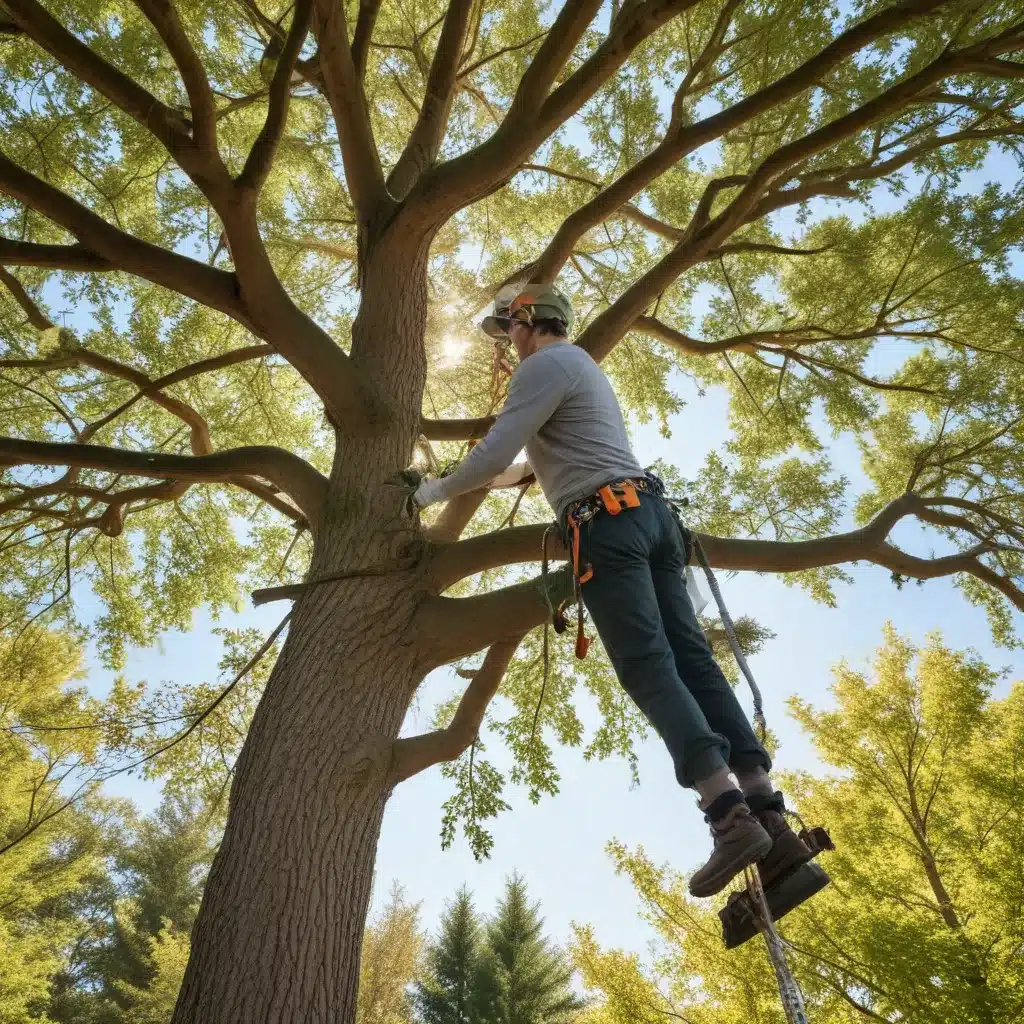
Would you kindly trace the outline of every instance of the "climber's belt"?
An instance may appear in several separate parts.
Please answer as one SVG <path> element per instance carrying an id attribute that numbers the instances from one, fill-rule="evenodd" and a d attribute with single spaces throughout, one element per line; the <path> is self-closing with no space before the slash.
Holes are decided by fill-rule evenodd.
<path id="1" fill-rule="evenodd" d="M 570 504 L 566 512 L 565 531 L 565 542 L 571 553 L 575 598 L 578 610 L 576 656 L 581 659 L 585 657 L 591 641 L 584 634 L 584 619 L 581 586 L 593 577 L 593 569 L 590 565 L 580 566 L 580 526 L 603 511 L 611 515 L 618 515 L 625 509 L 638 507 L 641 503 L 637 491 L 658 494 L 655 482 L 648 478 L 627 478 L 604 485 L 593 494 Z"/>

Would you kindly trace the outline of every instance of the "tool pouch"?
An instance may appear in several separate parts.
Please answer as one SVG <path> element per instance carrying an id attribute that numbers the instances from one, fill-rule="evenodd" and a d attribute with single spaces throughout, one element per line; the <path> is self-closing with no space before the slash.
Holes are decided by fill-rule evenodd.
<path id="1" fill-rule="evenodd" d="M 635 487 L 632 482 L 627 480 L 601 487 L 597 493 L 605 510 L 612 515 L 617 515 L 625 508 L 632 508 L 639 507 L 640 501 Z"/>

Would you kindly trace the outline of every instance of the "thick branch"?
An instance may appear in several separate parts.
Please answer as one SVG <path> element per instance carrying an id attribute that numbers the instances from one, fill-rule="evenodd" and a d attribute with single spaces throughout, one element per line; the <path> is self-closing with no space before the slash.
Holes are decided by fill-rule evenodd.
<path id="1" fill-rule="evenodd" d="M 192 452 L 196 455 L 208 455 L 213 451 L 208 423 L 197 411 L 186 403 L 155 390 L 149 396 L 152 401 L 180 419 L 189 427 Z M 113 376 L 130 381 L 143 388 L 151 387 L 152 381 L 145 373 L 118 361 L 88 350 L 77 348 L 65 356 L 56 358 L 64 365 L 69 361 L 78 362 Z M 0 280 L 5 284 L 28 315 L 30 321 L 38 330 L 46 330 L 55 326 L 38 305 L 27 293 L 14 276 L 0 267 Z M 76 432 L 76 440 L 82 443 L 88 442 L 106 421 L 88 425 L 82 432 Z"/>
<path id="2" fill-rule="evenodd" d="M 508 666 L 525 633 L 491 644 L 481 668 L 474 673 L 471 682 L 462 697 L 451 722 L 446 728 L 417 736 L 401 738 L 394 741 L 388 781 L 396 784 L 440 762 L 454 760 L 463 753 L 476 738 L 487 708 L 499 688 Z"/>
<path id="3" fill-rule="evenodd" d="M 538 577 L 526 582 L 469 598 L 426 597 L 416 612 L 414 624 L 423 640 L 427 663 L 435 667 L 472 654 L 485 647 L 519 638 L 531 629 L 543 623 L 548 613 L 548 606 L 545 600 L 542 579 Z M 549 574 L 547 582 L 549 599 L 554 607 L 572 594 L 572 576 L 566 567 Z"/>
<path id="4" fill-rule="evenodd" d="M 494 419 L 493 415 L 479 418 L 465 419 L 436 419 L 422 418 L 421 423 L 421 434 L 429 440 L 475 440 L 484 436 L 493 424 Z"/>
<path id="5" fill-rule="evenodd" d="M 437 543 L 455 542 L 486 498 L 489 491 L 488 486 L 457 496 L 446 502 L 436 520 L 424 533 L 428 540 Z"/>
<path id="6" fill-rule="evenodd" d="M 5 0 L 6 9 L 23 31 L 72 73 L 103 95 L 149 130 L 179 161 L 187 170 L 194 165 L 196 150 L 190 134 L 190 125 L 178 112 L 167 106 L 85 45 L 66 29 L 35 0 Z"/>
<path id="7" fill-rule="evenodd" d="M 512 527 L 483 534 L 453 543 L 438 546 L 430 561 L 431 588 L 440 593 L 454 583 L 478 572 L 510 564 L 543 560 L 541 546 L 547 523 Z M 556 532 L 552 532 L 547 541 L 549 559 L 559 560 L 568 558 L 568 553 Z"/>
<path id="8" fill-rule="evenodd" d="M 237 183 L 243 191 L 255 196 L 262 187 L 272 167 L 274 158 L 286 124 L 291 92 L 291 77 L 300 51 L 308 32 L 312 9 L 312 0 L 298 0 L 288 34 L 278 60 L 269 89 L 267 114 L 265 122 L 253 145 Z"/>
<path id="9" fill-rule="evenodd" d="M 364 223 L 372 218 L 387 194 L 379 156 L 372 131 L 362 77 L 358 74 L 349 43 L 344 6 L 334 0 L 314 0 L 313 28 L 319 45 L 319 64 L 324 89 L 336 121 L 346 180 L 353 204 Z"/>
<path id="10" fill-rule="evenodd" d="M 170 289 L 227 314 L 245 325 L 250 326 L 239 299 L 234 275 L 144 241 L 120 230 L 66 194 L 26 171 L 0 153 L 0 190 L 54 221 L 74 235 L 99 258 L 108 261 L 111 268 L 122 269 Z M 50 246 L 25 249 L 26 243 L 14 243 L 27 253 L 46 254 L 58 248 Z M 58 247 L 69 251 L 77 247 Z"/>
<path id="11" fill-rule="evenodd" d="M 361 0 L 351 47 L 353 63 L 358 76 L 362 79 L 365 75 L 368 54 L 374 28 L 381 5 L 381 0 Z"/>
<path id="12" fill-rule="evenodd" d="M 181 24 L 171 0 L 136 0 L 137 4 L 156 29 L 169 51 L 181 75 L 189 99 L 195 140 L 210 154 L 216 153 L 216 122 L 217 118 L 213 93 L 204 69 Z"/>
<path id="13" fill-rule="evenodd" d="M 459 61 L 471 12 L 476 0 L 450 0 L 441 33 L 427 79 L 424 96 L 414 128 L 402 153 L 387 181 L 388 189 L 395 198 L 401 200 L 408 194 L 424 170 L 432 165 L 438 154 L 446 130 L 452 102 L 455 95 Z"/>
<path id="14" fill-rule="evenodd" d="M 903 80 L 857 108 L 801 138 L 780 147 L 762 161 L 753 174 L 747 176 L 739 194 L 705 226 L 694 224 L 694 230 L 630 287 L 592 322 L 577 342 L 599 361 L 609 352 L 653 299 L 686 270 L 702 261 L 734 231 L 759 211 L 758 203 L 765 191 L 789 169 L 898 110 L 941 79 L 960 70 L 978 54 L 983 53 L 990 41 L 983 41 L 963 51 L 946 51 L 915 74 Z"/>
<path id="15" fill-rule="evenodd" d="M 117 269 L 110 261 L 80 244 L 68 245 L 44 244 L 0 238 L 0 265 L 9 266 L 26 266 L 73 271 L 107 271 Z"/>
<path id="16" fill-rule="evenodd" d="M 294 454 L 273 446 L 241 447 L 203 456 L 185 456 L 129 451 L 99 446 L 29 441 L 0 437 L 0 466 L 35 465 L 52 465 L 109 471 L 123 474 L 199 482 L 232 482 L 236 476 L 254 474 L 264 477 L 290 496 L 314 526 L 319 523 L 327 492 L 327 480 L 309 464 Z"/>
<path id="17" fill-rule="evenodd" d="M 851 27 L 804 64 L 775 82 L 728 108 L 691 125 L 671 126 L 663 141 L 619 178 L 571 215 L 559 229 L 537 262 L 536 280 L 553 281 L 581 237 L 612 214 L 680 160 L 701 146 L 724 135 L 757 116 L 794 98 L 815 85 L 833 68 L 877 39 L 896 31 L 915 19 L 943 5 L 949 0 L 911 0 L 887 9 Z"/>
<path id="18" fill-rule="evenodd" d="M 890 545 L 887 538 L 896 523 L 926 507 L 924 503 L 941 499 L 921 499 L 917 494 L 905 494 L 885 507 L 865 527 L 828 537 L 801 541 L 771 541 L 698 535 L 712 567 L 719 569 L 787 573 L 864 560 L 909 577 L 928 579 L 963 572 L 973 575 L 1003 593 L 1017 607 L 1024 610 L 1024 596 L 1015 584 L 980 561 L 980 555 L 999 549 L 997 543 L 984 541 L 961 553 L 928 560 L 910 555 Z M 534 524 L 496 531 L 437 548 L 432 557 L 430 567 L 432 587 L 438 592 L 475 573 L 515 563 L 540 561 L 545 524 Z M 549 555 L 553 558 L 567 558 L 567 553 L 555 537 L 549 537 Z M 481 619 L 492 613 L 489 607 L 482 606 Z M 514 601 L 509 607 L 519 608 Z"/>
<path id="19" fill-rule="evenodd" d="M 637 46 L 677 14 L 695 4 L 697 0 L 653 0 L 632 4 L 614 21 L 606 38 L 567 80 L 548 93 L 600 7 L 598 0 L 566 0 L 521 81 L 504 120 L 492 136 L 479 146 L 424 175 L 417 188 L 418 206 L 429 210 L 432 217 L 443 219 L 503 184 L 552 132 L 576 113 L 625 62 Z"/>

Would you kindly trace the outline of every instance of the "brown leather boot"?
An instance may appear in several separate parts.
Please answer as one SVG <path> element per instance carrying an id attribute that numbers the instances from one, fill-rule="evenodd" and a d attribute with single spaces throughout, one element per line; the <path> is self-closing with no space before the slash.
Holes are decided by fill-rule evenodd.
<path id="1" fill-rule="evenodd" d="M 689 890 L 694 897 L 706 897 L 718 893 L 739 873 L 746 867 L 764 857 L 772 849 L 772 839 L 751 813 L 748 805 L 737 796 L 738 801 L 720 817 L 714 819 L 707 815 L 714 840 L 714 851 L 706 864 L 690 877 Z"/>
<path id="2" fill-rule="evenodd" d="M 763 888 L 767 890 L 812 858 L 812 852 L 791 828 L 784 813 L 785 809 L 782 792 L 776 792 L 771 796 L 754 794 L 746 798 L 751 812 L 773 841 L 771 848 L 758 862 L 758 868 Z"/>

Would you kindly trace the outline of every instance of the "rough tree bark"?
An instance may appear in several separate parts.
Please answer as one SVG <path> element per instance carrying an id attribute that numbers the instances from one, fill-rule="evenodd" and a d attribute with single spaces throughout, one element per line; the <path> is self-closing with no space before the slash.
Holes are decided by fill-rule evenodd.
<path id="1" fill-rule="evenodd" d="M 416 568 L 406 573 L 333 582 L 308 589 L 296 603 L 289 633 L 260 703 L 237 764 L 225 836 L 212 869 L 193 934 L 192 953 L 174 1022 L 348 1021 L 354 1016 L 360 952 L 381 820 L 389 792 L 390 753 L 413 694 L 426 670 L 412 619 L 424 592 L 424 572 Z M 422 339 L 426 314 L 426 246 L 408 248 L 383 239 L 368 262 L 360 314 L 354 329 L 353 357 L 393 400 L 388 429 L 352 444 L 340 433 L 321 526 L 316 533 L 311 577 L 394 556 L 413 541 L 412 525 L 402 508 L 403 497 L 384 483 L 394 467 L 408 464 L 418 431 L 425 367 Z"/>

